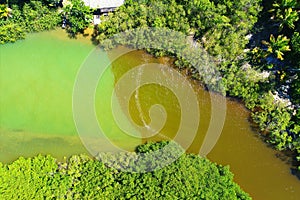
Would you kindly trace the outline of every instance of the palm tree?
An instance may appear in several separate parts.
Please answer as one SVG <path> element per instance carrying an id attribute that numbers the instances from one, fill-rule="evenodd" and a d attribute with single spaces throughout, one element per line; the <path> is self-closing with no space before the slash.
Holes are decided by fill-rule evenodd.
<path id="1" fill-rule="evenodd" d="M 280 31 L 282 30 L 284 26 L 286 26 L 291 29 L 293 29 L 295 28 L 295 24 L 294 23 L 299 20 L 299 5 L 297 5 L 297 0 L 280 0 L 280 2 L 277 1 L 277 2 L 273 4 L 273 9 L 270 10 L 270 12 L 274 13 L 273 18 L 280 23 L 279 25 Z"/>
<path id="2" fill-rule="evenodd" d="M 278 60 L 284 60 L 283 56 L 284 54 L 284 52 L 291 51 L 289 44 L 289 40 L 290 41 L 286 36 L 280 35 L 276 39 L 273 34 L 271 34 L 269 42 L 263 41 L 262 43 L 268 47 L 267 52 L 271 54 L 275 54 Z"/>

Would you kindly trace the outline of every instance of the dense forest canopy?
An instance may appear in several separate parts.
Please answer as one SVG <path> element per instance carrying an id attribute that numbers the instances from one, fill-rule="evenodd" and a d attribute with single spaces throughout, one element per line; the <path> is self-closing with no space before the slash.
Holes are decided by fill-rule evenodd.
<path id="1" fill-rule="evenodd" d="M 171 0 L 163 0 L 161 1 L 149 0 L 143 1 L 125 1 L 125 4 L 118 9 L 114 14 L 110 14 L 108 18 L 103 18 L 103 22 L 97 26 L 100 35 L 96 38 L 100 41 L 111 36 L 116 33 L 127 30 L 139 27 L 166 27 L 176 31 L 180 31 L 187 35 L 191 33 L 195 35 L 194 38 L 203 42 L 206 49 L 213 55 L 220 57 L 220 60 L 225 59 L 232 60 L 242 52 L 247 41 L 245 37 L 250 31 L 257 19 L 257 15 L 260 9 L 259 5 L 259 1 L 251 1 L 247 0 L 241 1 L 229 1 L 225 3 L 220 1 L 198 0 L 191 1 L 185 0 L 181 1 Z"/>
<path id="2" fill-rule="evenodd" d="M 84 155 L 73 156 L 65 162 L 57 162 L 52 156 L 38 156 L 31 158 L 20 158 L 12 163 L 4 165 L 0 162 L 0 197 L 6 199 L 114 199 L 201 199 L 251 199 L 248 194 L 241 190 L 239 186 L 233 182 L 233 175 L 228 168 L 212 163 L 208 160 L 192 154 L 183 154 L 177 161 L 162 169 L 151 172 L 143 173 L 136 173 L 124 172 L 116 169 L 108 167 L 103 163 Z M 169 142 L 160 142 L 158 143 L 150 143 L 137 147 L 136 153 L 119 154 L 113 156 L 123 165 L 134 165 L 134 160 L 127 159 L 141 152 L 146 153 L 161 148 Z M 156 161 L 150 158 L 145 165 L 145 166 Z"/>
<path id="3" fill-rule="evenodd" d="M 26 33 L 39 31 L 48 30 L 55 28 L 61 22 L 61 18 L 56 9 L 51 6 L 43 4 L 43 2 L 39 1 L 6 1 L 10 4 L 0 4 L 0 44 L 10 42 L 14 42 L 17 40 L 25 38 Z"/>
<path id="4" fill-rule="evenodd" d="M 82 0 L 70 0 L 68 4 L 63 5 L 62 1 L 58 0 L 39 0 L 33 1 L 27 0 L 23 1 L 19 0 L 12 0 L 6 1 L 0 0 L 0 45 L 9 42 L 14 42 L 20 39 L 24 39 L 27 33 L 49 30 L 57 27 L 63 25 L 70 37 L 76 37 L 76 35 L 80 33 L 82 34 L 87 27 L 91 26 L 93 10 L 86 6 Z"/>

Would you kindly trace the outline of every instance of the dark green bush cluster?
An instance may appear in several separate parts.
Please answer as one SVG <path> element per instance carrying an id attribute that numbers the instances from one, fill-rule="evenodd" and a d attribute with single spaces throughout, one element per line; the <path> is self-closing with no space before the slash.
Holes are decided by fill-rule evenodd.
<path id="1" fill-rule="evenodd" d="M 246 35 L 250 30 L 256 21 L 259 10 L 259 0 L 254 1 L 250 0 L 236 1 L 222 1 L 200 0 L 162 0 L 158 1 L 152 0 L 148 0 L 138 1 L 128 0 L 113 14 L 109 14 L 108 18 L 102 17 L 103 22 L 97 26 L 97 38 L 98 42 L 110 37 L 114 34 L 140 27 L 155 27 L 159 28 L 164 27 L 187 34 L 193 34 L 195 39 L 201 41 L 206 49 L 213 55 L 218 56 L 220 60 L 225 59 L 231 60 L 237 57 L 243 50 L 247 42 Z"/>
<path id="2" fill-rule="evenodd" d="M 173 199 L 250 199 L 249 195 L 242 191 L 238 185 L 233 182 L 233 175 L 228 168 L 212 163 L 208 160 L 195 155 L 182 154 L 178 160 L 164 168 L 150 172 L 144 173 L 133 173 L 121 171 L 114 168 L 110 168 L 101 162 L 84 155 L 77 156 L 73 156 L 65 162 L 58 163 L 50 156 L 39 156 L 27 159 L 21 158 L 11 164 L 6 165 L 0 164 L 0 198 L 3 199 Z M 117 159 L 122 160 L 126 160 L 139 152 L 146 153 L 159 149 L 169 143 L 167 142 L 160 142 L 143 145 L 137 148 L 137 152 L 116 155 Z M 149 160 L 149 162 L 155 162 L 155 160 Z"/>
<path id="3" fill-rule="evenodd" d="M 21 39 L 24 39 L 26 34 L 24 30 L 20 25 L 11 23 L 7 23 L 0 25 L 0 44 L 2 44 L 10 42 L 14 42 Z"/>
<path id="4" fill-rule="evenodd" d="M 61 22 L 61 18 L 57 10 L 46 5 L 45 5 L 40 1 L 31 1 L 27 3 L 17 4 L 11 5 L 11 8 L 7 7 L 7 5 L 1 4 L 1 12 L 3 13 L 0 17 L 0 42 L 1 44 L 9 42 L 14 42 L 20 39 L 24 39 L 26 33 L 47 30 L 55 28 Z"/>
<path id="5" fill-rule="evenodd" d="M 63 197 L 66 191 L 70 186 L 70 178 L 64 175 L 58 171 L 58 166 L 54 159 L 50 156 L 42 156 L 40 155 L 33 158 L 25 159 L 21 157 L 10 165 L 3 165 L 0 162 L 0 199 L 52 199 L 56 197 Z"/>
<path id="6" fill-rule="evenodd" d="M 63 13 L 62 13 L 65 18 L 67 23 L 66 25 L 66 29 L 69 34 L 71 37 L 75 37 L 78 33 L 84 33 L 84 30 L 91 24 L 93 17 L 92 12 L 93 14 L 93 11 L 90 7 L 85 5 L 85 3 L 81 0 L 70 0 L 70 4 L 63 7 Z"/>

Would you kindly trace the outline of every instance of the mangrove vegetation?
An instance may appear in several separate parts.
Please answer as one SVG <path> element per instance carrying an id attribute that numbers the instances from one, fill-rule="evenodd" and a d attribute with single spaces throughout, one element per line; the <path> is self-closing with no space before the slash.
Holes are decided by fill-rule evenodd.
<path id="1" fill-rule="evenodd" d="M 64 162 L 57 162 L 53 157 L 39 155 L 35 157 L 26 159 L 22 157 L 10 164 L 0 164 L 0 198 L 3 199 L 171 199 L 251 199 L 237 184 L 233 182 L 233 176 L 228 167 L 224 167 L 213 163 L 208 160 L 192 154 L 183 154 L 173 163 L 164 168 L 152 172 L 142 173 L 137 173 L 125 172 L 116 168 L 107 167 L 102 161 L 92 159 L 88 156 L 84 155 L 74 155 Z M 137 161 L 134 157 L 139 153 L 143 153 L 146 155 L 152 151 L 163 148 L 169 142 L 161 142 L 157 143 L 150 143 L 136 147 L 136 152 L 116 154 L 110 158 L 112 162 L 120 163 L 121 168 L 128 166 L 134 166 Z M 143 167 L 147 168 L 150 164 L 155 164 L 156 160 L 150 156 L 145 162 Z M 174 152 L 178 152 L 180 146 L 174 147 Z M 168 157 L 172 160 L 172 151 Z"/>

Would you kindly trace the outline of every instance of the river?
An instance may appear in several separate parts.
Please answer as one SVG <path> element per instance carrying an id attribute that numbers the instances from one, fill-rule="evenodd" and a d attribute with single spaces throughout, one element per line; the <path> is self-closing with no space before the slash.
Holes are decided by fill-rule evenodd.
<path id="1" fill-rule="evenodd" d="M 87 38 L 69 39 L 62 30 L 30 34 L 25 40 L 0 46 L 0 161 L 7 164 L 20 156 L 33 156 L 39 153 L 44 154 L 50 154 L 61 160 L 73 154 L 84 153 L 89 153 L 81 142 L 74 123 L 72 109 L 72 95 L 74 84 L 79 68 L 94 47 Z M 291 164 L 288 159 L 283 161 L 280 153 L 267 146 L 253 129 L 249 119 L 249 112 L 240 102 L 227 98 L 225 102 L 226 108 L 226 117 L 220 138 L 214 148 L 207 156 L 211 161 L 224 165 L 230 165 L 231 171 L 235 174 L 234 179 L 239 185 L 255 199 L 292 199 L 298 199 L 300 195 L 300 182 L 297 177 L 291 174 Z M 99 85 L 96 92 L 95 110 L 100 124 L 110 140 L 115 144 L 131 152 L 135 146 L 149 140 L 155 141 L 174 137 L 179 125 L 181 112 L 179 103 L 174 94 L 166 88 L 158 85 L 150 84 L 144 86 L 134 93 L 129 106 L 133 121 L 140 125 L 149 123 L 150 119 L 148 113 L 151 105 L 159 103 L 165 108 L 167 115 L 166 124 L 158 135 L 144 139 L 135 138 L 127 135 L 117 127 L 110 109 L 110 94 L 121 76 L 134 66 L 147 63 L 168 64 L 169 58 L 154 58 L 142 51 L 133 51 L 115 60 L 99 81 Z M 196 92 L 200 113 L 199 127 L 191 146 L 186 151 L 190 153 L 198 153 L 202 144 L 211 119 L 211 98 L 219 98 L 218 95 L 211 95 L 196 83 L 192 81 L 192 86 Z M 107 144 L 100 142 L 104 151 Z"/>

